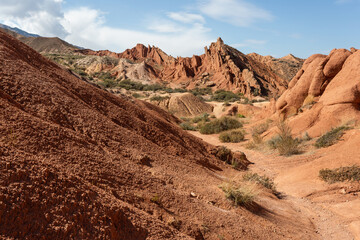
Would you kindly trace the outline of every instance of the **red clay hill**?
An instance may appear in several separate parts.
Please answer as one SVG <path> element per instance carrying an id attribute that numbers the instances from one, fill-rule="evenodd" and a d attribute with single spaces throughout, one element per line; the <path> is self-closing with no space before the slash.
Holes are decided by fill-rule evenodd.
<path id="1" fill-rule="evenodd" d="M 220 37 L 217 42 L 211 44 L 209 48 L 205 47 L 205 52 L 203 55 L 186 58 L 181 57 L 175 58 L 166 54 L 160 49 L 156 47 L 146 47 L 140 44 L 133 48 L 120 53 L 116 53 L 108 51 L 76 50 L 76 52 L 88 55 L 106 56 L 129 59 L 136 62 L 145 62 L 146 66 L 152 74 L 152 77 L 160 80 L 167 81 L 174 85 L 184 86 L 190 89 L 197 87 L 213 87 L 216 89 L 224 89 L 242 93 L 249 96 L 252 95 L 275 96 L 279 95 L 287 89 L 288 82 L 301 67 L 303 60 L 296 58 L 284 58 L 278 59 L 270 57 L 265 57 L 259 58 L 260 55 L 254 54 L 246 55 L 224 43 Z"/>
<path id="2" fill-rule="evenodd" d="M 113 95 L 78 78 L 42 56 L 16 39 L 0 31 L 0 229 L 0 238 L 11 239 L 151 239 L 216 239 L 220 236 L 237 239 L 287 239 L 305 234 L 309 229 L 296 225 L 297 221 L 290 221 L 295 227 L 287 228 L 276 222 L 276 218 L 261 212 L 254 214 L 244 208 L 234 207 L 225 198 L 218 186 L 224 181 L 223 171 L 235 171 L 209 153 L 213 147 L 190 135 L 174 124 L 177 120 L 155 106 L 130 98 Z"/>

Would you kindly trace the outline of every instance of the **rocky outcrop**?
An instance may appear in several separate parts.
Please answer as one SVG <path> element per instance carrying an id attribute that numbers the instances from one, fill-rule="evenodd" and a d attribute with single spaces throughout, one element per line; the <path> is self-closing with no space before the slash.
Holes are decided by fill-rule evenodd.
<path id="1" fill-rule="evenodd" d="M 216 42 L 211 44 L 209 48 L 205 47 L 205 54 L 198 56 L 195 55 L 190 58 L 174 58 L 168 55 L 156 47 L 146 47 L 140 44 L 119 54 L 106 51 L 78 50 L 77 52 L 88 55 L 109 56 L 119 58 L 125 58 L 135 62 L 145 62 L 150 70 L 154 72 L 154 78 L 174 85 L 186 87 L 190 89 L 198 87 L 212 87 L 215 89 L 224 89 L 242 93 L 248 96 L 262 95 L 265 96 L 276 96 L 282 93 L 287 87 L 288 79 L 290 75 L 286 73 L 285 67 L 277 67 L 281 70 L 275 70 L 270 65 L 256 57 L 248 56 L 233 48 L 227 45 L 219 38 Z M 301 64 L 300 60 L 295 64 L 291 65 L 290 60 L 280 60 L 284 62 L 289 62 L 288 68 L 292 67 L 298 69 Z"/>
<path id="2" fill-rule="evenodd" d="M 360 51 L 353 50 L 351 51 L 344 49 L 334 49 L 328 56 L 319 54 L 313 55 L 306 60 L 302 68 L 289 84 L 289 89 L 280 97 L 276 103 L 277 114 L 282 118 L 286 118 L 298 113 L 300 113 L 291 119 L 292 124 L 295 132 L 307 131 L 312 136 L 316 136 L 321 134 L 333 127 L 344 123 L 348 121 L 360 120 Z"/>
<path id="3" fill-rule="evenodd" d="M 249 57 L 258 62 L 260 62 L 264 64 L 270 68 L 273 72 L 282 78 L 288 81 L 290 81 L 296 74 L 301 68 L 305 60 L 300 58 L 298 58 L 290 54 L 281 58 L 275 58 L 271 56 L 264 56 L 254 53 L 252 53 L 247 55 Z"/>
<path id="4" fill-rule="evenodd" d="M 152 102 L 156 105 L 174 114 L 175 116 L 180 117 L 194 117 L 204 113 L 211 113 L 213 109 L 213 107 L 192 94 L 190 93 L 179 93 L 171 95 L 171 97 L 157 102 Z"/>

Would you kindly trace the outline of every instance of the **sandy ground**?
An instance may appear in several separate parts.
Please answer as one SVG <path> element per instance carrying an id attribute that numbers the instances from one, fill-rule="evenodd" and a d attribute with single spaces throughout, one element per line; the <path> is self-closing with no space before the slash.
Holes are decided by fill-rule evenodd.
<path id="1" fill-rule="evenodd" d="M 249 160 L 255 164 L 250 166 L 250 171 L 269 176 L 273 178 L 277 186 L 277 190 L 281 192 L 284 197 L 283 201 L 290 205 L 299 212 L 303 217 L 311 222 L 320 239 L 360 239 L 360 200 L 358 196 L 358 192 L 359 188 L 350 184 L 334 184 L 330 185 L 320 181 L 317 177 L 318 169 L 324 166 L 332 168 L 338 165 L 351 165 L 351 161 L 355 163 L 359 161 L 358 156 L 351 158 L 350 163 L 344 151 L 350 154 L 355 154 L 350 151 L 346 150 L 350 147 L 358 151 L 356 147 L 351 147 L 351 140 L 356 136 L 360 135 L 358 130 L 354 130 L 346 134 L 345 141 L 339 143 L 327 149 L 317 150 L 313 150 L 300 155 L 289 157 L 280 156 L 276 153 L 268 151 L 257 151 L 246 149 L 243 144 L 227 143 L 221 143 L 218 139 L 218 135 L 203 135 L 198 132 L 192 132 L 192 134 L 213 145 L 224 145 L 234 151 L 240 151 L 244 152 Z M 279 214 L 285 214 L 279 209 L 272 209 Z M 330 159 L 346 159 L 347 160 L 335 162 Z M 339 158 L 335 154 L 340 154 Z"/>

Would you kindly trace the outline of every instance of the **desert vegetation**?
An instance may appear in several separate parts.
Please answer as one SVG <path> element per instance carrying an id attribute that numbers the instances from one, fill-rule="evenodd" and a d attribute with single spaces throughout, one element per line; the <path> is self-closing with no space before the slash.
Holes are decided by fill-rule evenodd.
<path id="1" fill-rule="evenodd" d="M 210 122 L 203 125 L 200 129 L 200 133 L 205 134 L 213 134 L 218 133 L 229 130 L 234 129 L 240 128 L 244 125 L 241 122 L 234 118 L 230 117 L 223 117 L 219 119 L 216 119 Z"/>
<path id="2" fill-rule="evenodd" d="M 343 135 L 345 131 L 349 129 L 349 127 L 347 126 L 342 126 L 335 128 L 326 133 L 316 140 L 315 145 L 315 147 L 320 148 L 328 147 L 336 143 Z"/>
<path id="3" fill-rule="evenodd" d="M 250 205 L 254 200 L 257 195 L 257 191 L 253 185 L 243 183 L 239 184 L 233 183 L 223 183 L 220 187 L 223 191 L 225 193 L 225 197 L 233 202 L 234 202 L 235 205 L 246 206 Z"/>
<path id="4" fill-rule="evenodd" d="M 219 137 L 220 141 L 222 142 L 226 142 L 237 143 L 243 141 L 245 137 L 245 133 L 244 130 L 232 130 L 234 131 L 229 131 L 221 133 Z"/>
<path id="5" fill-rule="evenodd" d="M 335 168 L 337 169 L 321 169 L 319 172 L 319 177 L 323 180 L 329 183 L 341 182 L 346 181 L 360 181 L 360 167 L 359 167 L 355 165 L 354 166 Z"/>
<path id="6" fill-rule="evenodd" d="M 254 182 L 270 190 L 275 194 L 277 194 L 276 187 L 274 181 L 270 178 L 269 177 L 260 175 L 256 173 L 253 173 L 249 172 L 244 175 L 243 178 L 245 181 L 249 181 Z"/>

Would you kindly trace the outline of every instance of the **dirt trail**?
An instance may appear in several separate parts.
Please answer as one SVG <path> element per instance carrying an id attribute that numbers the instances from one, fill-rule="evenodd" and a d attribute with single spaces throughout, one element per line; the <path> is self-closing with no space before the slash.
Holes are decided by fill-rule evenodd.
<path id="1" fill-rule="evenodd" d="M 198 132 L 192 132 L 192 134 L 213 145 L 223 145 L 234 151 L 240 151 L 245 153 L 248 159 L 253 163 L 249 169 L 254 172 L 272 177 L 277 185 L 277 190 L 281 192 L 284 198 L 280 200 L 284 205 L 289 204 L 298 212 L 312 223 L 313 229 L 318 235 L 320 239 L 340 239 L 344 240 L 349 239 L 359 239 L 359 236 L 352 236 L 357 235 L 358 227 L 358 221 L 349 221 L 349 219 L 342 217 L 331 210 L 334 205 L 324 204 L 324 202 L 314 201 L 312 198 L 302 194 L 301 190 L 297 191 L 295 187 L 287 186 L 294 183 L 288 184 L 284 181 L 278 184 L 278 176 L 285 173 L 290 169 L 310 162 L 320 157 L 318 154 L 306 154 L 289 157 L 284 157 L 274 153 L 256 151 L 247 149 L 239 144 L 231 143 L 221 143 L 218 138 L 218 135 L 203 135 Z M 277 213 L 274 208 L 275 214 L 287 214 L 279 208 Z"/>

